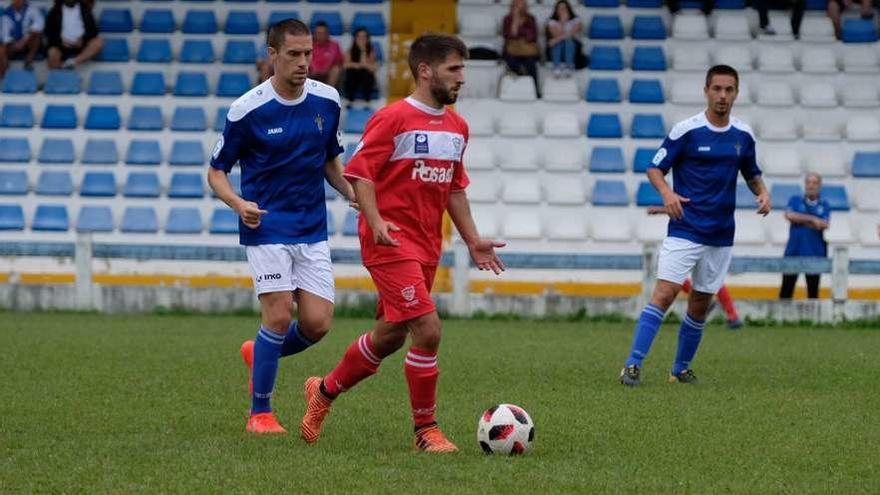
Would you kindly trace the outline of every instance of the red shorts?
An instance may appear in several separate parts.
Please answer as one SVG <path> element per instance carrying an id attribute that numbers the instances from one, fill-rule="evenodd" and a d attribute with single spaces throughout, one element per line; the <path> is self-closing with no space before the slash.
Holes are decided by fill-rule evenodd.
<path id="1" fill-rule="evenodd" d="M 414 260 L 401 260 L 367 267 L 377 288 L 379 296 L 376 318 L 392 323 L 404 322 L 435 311 L 436 307 L 430 293 L 437 269 L 437 265 L 426 265 Z"/>

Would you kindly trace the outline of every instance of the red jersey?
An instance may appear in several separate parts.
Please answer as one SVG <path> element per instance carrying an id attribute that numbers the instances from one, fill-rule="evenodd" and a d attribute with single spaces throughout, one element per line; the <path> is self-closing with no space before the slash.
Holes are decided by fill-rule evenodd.
<path id="1" fill-rule="evenodd" d="M 461 160 L 468 138 L 468 127 L 463 118 L 451 110 L 436 110 L 409 97 L 382 109 L 374 114 L 367 124 L 362 139 L 344 173 L 346 178 L 370 181 L 374 184 L 379 213 L 385 221 L 393 223 L 402 230 L 390 234 L 400 243 L 398 247 L 376 245 L 370 228 L 364 216 L 360 215 L 358 228 L 363 262 L 366 266 L 401 260 L 415 260 L 428 265 L 438 265 L 441 253 L 442 233 L 442 219 L 451 192 L 465 190 L 469 181 Z"/>

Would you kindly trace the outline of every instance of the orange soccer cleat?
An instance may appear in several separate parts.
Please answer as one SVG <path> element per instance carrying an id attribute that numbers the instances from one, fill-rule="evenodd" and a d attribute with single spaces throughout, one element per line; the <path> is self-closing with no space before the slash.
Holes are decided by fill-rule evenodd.
<path id="1" fill-rule="evenodd" d="M 240 346 L 240 353 L 248 370 L 248 386 L 249 394 L 253 395 L 253 376 L 254 344 L 254 340 L 247 340 Z"/>
<path id="2" fill-rule="evenodd" d="M 265 413 L 252 414 L 249 419 L 247 424 L 246 431 L 251 433 L 260 434 L 285 434 L 287 432 L 279 423 L 273 412 L 267 412 Z"/>
<path id="3" fill-rule="evenodd" d="M 333 401 L 327 397 L 320 391 L 321 377 L 309 377 L 304 384 L 304 395 L 306 403 L 306 411 L 300 425 L 302 438 L 309 444 L 315 443 L 319 438 L 324 420 L 329 412 Z"/>
<path id="4" fill-rule="evenodd" d="M 450 441 L 445 436 L 436 424 L 432 424 L 421 428 L 416 431 L 414 443 L 416 449 L 424 452 L 441 453 L 449 453 L 458 451 L 457 447 Z"/>

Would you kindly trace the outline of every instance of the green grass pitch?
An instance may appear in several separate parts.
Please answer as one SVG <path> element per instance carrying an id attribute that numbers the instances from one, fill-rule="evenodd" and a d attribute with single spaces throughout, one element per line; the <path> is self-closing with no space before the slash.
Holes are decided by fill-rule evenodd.
<path id="1" fill-rule="evenodd" d="M 401 352 L 385 361 L 378 374 L 338 400 L 317 446 L 307 446 L 298 438 L 298 423 L 304 408 L 300 390 L 305 377 L 331 370 L 352 338 L 371 325 L 368 319 L 340 319 L 331 334 L 314 349 L 282 361 L 273 406 L 291 435 L 257 439 L 244 434 L 247 407 L 246 372 L 237 352 L 241 341 L 255 335 L 256 317 L 166 316 L 104 316 L 89 314 L 0 314 L 0 384 L 0 493 L 220 493 L 723 493 L 880 493 L 880 364 L 880 331 L 792 327 L 748 328 L 734 333 L 710 324 L 693 367 L 702 381 L 696 386 L 664 383 L 674 353 L 677 326 L 665 325 L 646 364 L 641 389 L 625 389 L 615 381 L 631 340 L 632 324 L 617 323 L 456 320 L 445 322 L 440 358 L 439 421 L 461 453 L 435 457 L 414 452 Z M 500 401 L 522 405 L 536 422 L 536 438 L 532 452 L 520 459 L 482 455 L 474 436 L 480 412 Z"/>

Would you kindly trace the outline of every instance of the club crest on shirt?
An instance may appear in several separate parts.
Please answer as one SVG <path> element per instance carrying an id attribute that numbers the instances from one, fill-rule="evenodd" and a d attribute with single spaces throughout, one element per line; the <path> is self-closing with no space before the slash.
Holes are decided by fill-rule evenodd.
<path id="1" fill-rule="evenodd" d="M 428 137 L 427 134 L 417 133 L 414 140 L 414 153 L 419 154 L 425 154 L 429 153 Z"/>
<path id="2" fill-rule="evenodd" d="M 319 132 L 323 133 L 324 124 L 325 120 L 323 116 L 319 114 L 316 114 L 314 121 L 319 131 Z"/>
<path id="3" fill-rule="evenodd" d="M 455 137 L 453 138 L 452 139 L 452 143 L 455 153 L 455 154 L 459 154 L 461 151 L 461 149 L 463 141 L 461 138 Z"/>
<path id="4" fill-rule="evenodd" d="M 414 299 L 415 295 L 415 290 L 414 286 L 410 285 L 401 289 L 401 294 L 403 298 L 407 301 L 411 301 Z"/>

